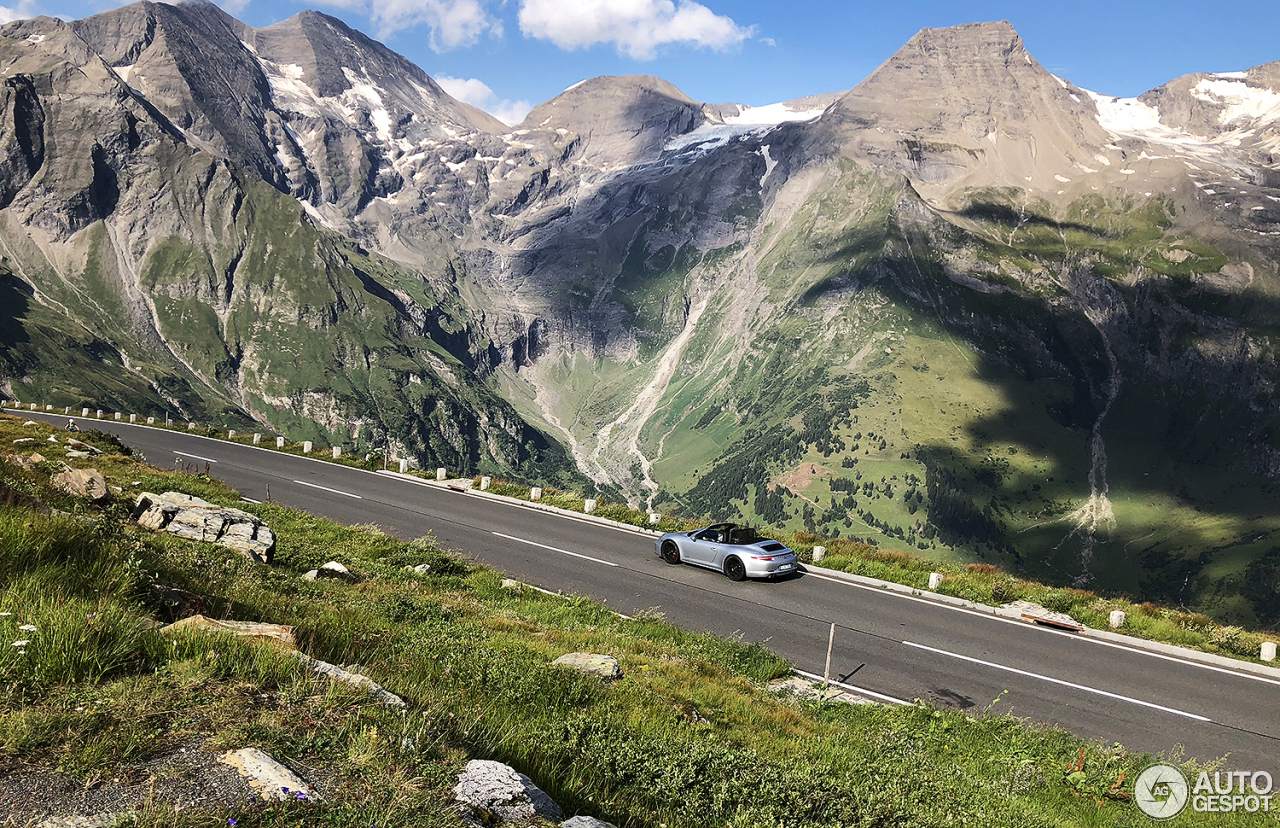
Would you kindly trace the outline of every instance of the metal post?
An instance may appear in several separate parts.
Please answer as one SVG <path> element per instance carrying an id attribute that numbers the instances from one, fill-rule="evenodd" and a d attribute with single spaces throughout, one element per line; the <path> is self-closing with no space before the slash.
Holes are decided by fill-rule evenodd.
<path id="1" fill-rule="evenodd" d="M 824 671 L 823 693 L 825 698 L 829 682 L 831 659 L 836 624 L 832 622 L 830 627 L 829 640 L 826 658 L 826 663 Z"/>

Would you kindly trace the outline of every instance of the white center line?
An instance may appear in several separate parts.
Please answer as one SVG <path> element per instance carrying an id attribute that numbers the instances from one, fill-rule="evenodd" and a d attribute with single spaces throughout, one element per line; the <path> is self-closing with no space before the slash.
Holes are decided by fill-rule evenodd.
<path id="1" fill-rule="evenodd" d="M 903 640 L 904 645 L 936 653 L 958 659 L 1068 687 L 1086 692 L 1151 708 L 1203 722 L 1213 721 L 1206 717 L 1134 698 L 1014 668 Z"/>
<path id="2" fill-rule="evenodd" d="M 299 480 L 294 480 L 293 482 L 301 485 L 352 498 L 357 499 L 363 499 L 362 496 L 339 490 L 330 488 Z"/>
<path id="3" fill-rule="evenodd" d="M 183 452 L 176 450 L 172 453 L 185 457 L 210 463 L 217 463 L 218 461 L 213 459 Z"/>
<path id="4" fill-rule="evenodd" d="M 1067 637 L 1073 641 L 1123 650 L 1129 653 L 1160 659 L 1184 666 L 1213 671 L 1236 677 L 1280 686 L 1280 681 L 1263 676 L 1234 669 L 1212 665 L 1182 657 L 1141 649 L 1129 644 L 1112 642 L 1090 637 L 1084 637 L 1079 634 L 1038 625 L 1033 627 L 1024 621 L 936 601 L 930 599 L 888 590 L 881 587 L 839 579 L 806 571 L 805 576 L 845 586 L 920 603 L 936 608 L 963 613 L 979 618 L 1012 625 L 1024 629 L 1033 629 L 1039 634 L 1047 634 Z"/>
<path id="5" fill-rule="evenodd" d="M 618 564 L 605 560 L 538 543 L 521 538 L 494 531 L 492 534 L 507 539 L 519 542 L 549 550 L 613 567 L 617 567 Z"/>

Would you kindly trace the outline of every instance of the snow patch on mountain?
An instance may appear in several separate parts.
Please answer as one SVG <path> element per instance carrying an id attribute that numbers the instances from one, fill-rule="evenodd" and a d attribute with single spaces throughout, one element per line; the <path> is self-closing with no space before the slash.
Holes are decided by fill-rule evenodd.
<path id="1" fill-rule="evenodd" d="M 819 108 L 800 110 L 791 109 L 784 102 L 757 107 L 743 106 L 738 113 L 724 118 L 722 123 L 705 123 L 687 133 L 671 138 L 664 147 L 665 152 L 678 152 L 692 150 L 707 152 L 743 136 L 754 133 L 763 133 L 783 123 L 814 120 L 825 111 Z"/>
<path id="2" fill-rule="evenodd" d="M 1245 140 L 1254 137 L 1258 128 L 1266 126 L 1268 116 L 1273 121 L 1280 120 L 1280 96 L 1276 96 L 1275 111 L 1271 109 L 1270 99 L 1263 96 L 1276 94 L 1234 81 L 1205 81 L 1199 85 L 1212 84 L 1199 92 L 1201 96 L 1216 95 L 1211 99 L 1203 96 L 1199 99 L 1218 104 L 1227 104 L 1220 117 L 1223 124 L 1236 126 L 1211 138 L 1162 123 L 1160 109 L 1136 98 L 1120 98 L 1102 95 L 1085 90 L 1095 104 L 1099 124 L 1110 133 L 1121 138 L 1133 138 L 1174 150 L 1177 157 L 1185 159 L 1189 168 L 1197 169 L 1186 157 L 1243 170 L 1249 166 L 1240 159 L 1235 152 Z M 1246 124 L 1239 122 L 1241 115 L 1257 111 L 1261 116 Z M 1214 84 L 1229 83 L 1232 89 L 1221 89 Z"/>
<path id="3" fill-rule="evenodd" d="M 724 118 L 726 124 L 736 125 L 776 126 L 782 123 L 811 120 L 821 115 L 824 110 L 820 108 L 801 110 L 790 109 L 784 102 L 757 107 L 744 106 L 738 114 Z"/>
<path id="4" fill-rule="evenodd" d="M 1280 120 L 1280 94 L 1270 89 L 1252 86 L 1234 77 L 1230 78 L 1218 75 L 1216 80 L 1202 79 L 1190 93 L 1199 100 L 1218 105 L 1224 105 L 1218 120 L 1222 125 L 1229 125 L 1245 119 L 1251 127 Z"/>

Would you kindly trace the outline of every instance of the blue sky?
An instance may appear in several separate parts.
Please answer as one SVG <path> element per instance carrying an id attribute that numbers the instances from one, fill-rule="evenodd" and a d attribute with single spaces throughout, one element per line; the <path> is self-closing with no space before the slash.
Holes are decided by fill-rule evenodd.
<path id="1" fill-rule="evenodd" d="M 942 27 L 967 22 L 1008 19 L 1020 33 L 1030 52 L 1051 71 L 1083 87 L 1111 95 L 1132 97 L 1182 74 L 1238 70 L 1280 59 L 1280 1 L 1238 0 L 1232 3 L 1074 0 L 1066 3 L 899 0 L 872 3 L 807 0 L 336 0 L 221 0 L 220 6 L 253 26 L 265 26 L 312 7 L 333 15 L 409 57 L 455 94 L 509 121 L 582 79 L 601 74 L 652 74 L 671 81 L 696 100 L 759 105 L 853 87 L 923 27 Z M 121 4 L 99 0 L 10 0 L 14 5 L 0 7 L 0 19 L 47 14 L 77 19 Z"/>

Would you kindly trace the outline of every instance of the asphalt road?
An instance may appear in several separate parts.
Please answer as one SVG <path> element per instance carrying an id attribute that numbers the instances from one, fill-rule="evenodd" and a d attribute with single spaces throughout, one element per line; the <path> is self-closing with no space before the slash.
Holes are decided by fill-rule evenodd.
<path id="1" fill-rule="evenodd" d="M 440 544 L 541 588 L 590 596 L 625 614 L 657 610 L 679 626 L 762 642 L 804 671 L 822 673 L 831 622 L 837 625 L 832 661 L 832 677 L 888 700 L 921 700 L 978 714 L 988 709 L 1063 727 L 1085 738 L 1120 743 L 1133 750 L 1167 754 L 1181 748 L 1186 757 L 1207 760 L 1226 757 L 1224 770 L 1265 770 L 1280 780 L 1280 681 L 1182 660 L 807 573 L 784 581 L 735 583 L 705 569 L 665 565 L 655 556 L 653 538 L 480 497 L 286 454 L 179 433 L 115 422 L 87 421 L 82 425 L 115 433 L 157 466 L 194 465 L 238 489 L 246 498 L 275 501 L 346 523 L 374 523 L 404 538 L 430 535 Z M 60 424 L 67 418 L 15 410 L 10 412 Z"/>

